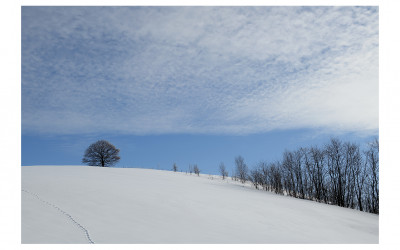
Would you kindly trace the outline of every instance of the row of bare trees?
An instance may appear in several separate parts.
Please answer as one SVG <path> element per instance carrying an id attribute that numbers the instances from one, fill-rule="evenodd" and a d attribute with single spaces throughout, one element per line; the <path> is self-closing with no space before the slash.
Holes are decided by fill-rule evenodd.
<path id="1" fill-rule="evenodd" d="M 251 181 L 255 188 L 291 196 L 298 198 L 312 200 L 373 213 L 379 214 L 379 143 L 377 139 L 369 145 L 366 150 L 361 150 L 359 145 L 348 142 L 343 142 L 337 139 L 331 139 L 330 143 L 322 147 L 316 147 L 302 148 L 292 151 L 285 151 L 281 161 L 271 163 L 261 162 L 254 168 L 249 171 L 247 166 L 244 162 L 243 157 L 239 156 L 235 158 L 235 172 L 231 179 L 243 182 Z"/>
<path id="2" fill-rule="evenodd" d="M 193 164 L 195 165 L 189 165 L 189 172 L 191 175 L 194 171 L 194 175 L 195 174 L 199 176 L 200 172 L 200 170 L 198 166 L 196 165 L 198 164 Z M 178 165 L 177 167 L 176 163 L 174 163 L 172 169 L 175 172 L 179 171 L 178 170 Z"/>

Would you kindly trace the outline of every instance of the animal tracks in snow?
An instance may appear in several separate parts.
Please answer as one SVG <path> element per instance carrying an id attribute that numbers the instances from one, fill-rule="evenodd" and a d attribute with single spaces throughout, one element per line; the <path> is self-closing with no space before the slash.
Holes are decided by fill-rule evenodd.
<path id="1" fill-rule="evenodd" d="M 94 242 L 91 238 L 89 234 L 88 230 L 79 223 L 68 213 L 57 206 L 41 198 L 36 194 L 23 189 L 21 191 L 31 195 L 33 196 L 42 202 L 46 204 L 51 207 L 55 208 L 57 210 L 65 216 L 71 221 L 72 221 L 74 225 L 76 225 L 79 229 L 83 231 L 87 239 L 90 244 L 94 244 Z"/>

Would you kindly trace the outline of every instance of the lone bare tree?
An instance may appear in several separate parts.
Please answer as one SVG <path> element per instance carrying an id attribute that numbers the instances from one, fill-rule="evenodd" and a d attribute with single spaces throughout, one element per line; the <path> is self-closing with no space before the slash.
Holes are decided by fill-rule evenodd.
<path id="1" fill-rule="evenodd" d="M 193 169 L 194 173 L 198 175 L 199 177 L 200 171 L 200 170 L 197 165 L 198 164 L 194 164 Z"/>
<path id="2" fill-rule="evenodd" d="M 105 140 L 100 140 L 92 144 L 86 149 L 82 162 L 91 166 L 96 166 L 107 167 L 112 166 L 120 160 L 120 158 L 118 155 L 120 150 L 118 149 L 113 145 L 107 141 Z"/>
<path id="3" fill-rule="evenodd" d="M 239 156 L 235 158 L 236 171 L 236 175 L 241 182 L 244 183 L 245 183 L 248 178 L 248 168 L 244 161 L 243 157 Z"/>
<path id="4" fill-rule="evenodd" d="M 173 165 L 173 171 L 176 172 L 178 171 L 178 168 L 175 162 Z"/>
<path id="5" fill-rule="evenodd" d="M 220 173 L 223 179 L 228 176 L 228 172 L 226 170 L 224 163 L 221 163 L 219 166 Z"/>

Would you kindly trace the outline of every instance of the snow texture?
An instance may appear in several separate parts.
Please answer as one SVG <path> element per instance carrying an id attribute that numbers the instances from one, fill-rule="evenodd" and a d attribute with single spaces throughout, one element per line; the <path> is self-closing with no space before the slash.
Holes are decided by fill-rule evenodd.
<path id="1" fill-rule="evenodd" d="M 183 243 L 343 243 L 378 243 L 379 227 L 379 216 L 355 210 L 277 195 L 273 193 L 258 190 L 231 180 L 222 180 L 221 177 L 206 175 L 195 176 L 184 173 L 146 169 L 124 168 L 106 168 L 82 166 L 22 166 L 22 243 Z"/>

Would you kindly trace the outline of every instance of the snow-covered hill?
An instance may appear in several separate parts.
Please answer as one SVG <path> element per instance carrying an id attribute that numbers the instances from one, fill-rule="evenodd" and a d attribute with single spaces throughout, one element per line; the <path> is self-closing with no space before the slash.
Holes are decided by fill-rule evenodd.
<path id="1" fill-rule="evenodd" d="M 378 226 L 379 216 L 350 209 L 282 196 L 244 186 L 234 182 L 203 175 L 198 176 L 166 171 L 128 168 L 106 168 L 82 166 L 23 166 L 22 174 L 22 243 L 378 243 Z"/>

